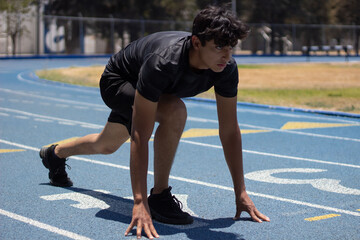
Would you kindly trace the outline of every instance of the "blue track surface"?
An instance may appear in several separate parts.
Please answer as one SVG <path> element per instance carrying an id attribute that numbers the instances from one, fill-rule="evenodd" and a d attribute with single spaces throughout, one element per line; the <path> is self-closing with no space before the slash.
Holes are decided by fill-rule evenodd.
<path id="1" fill-rule="evenodd" d="M 226 166 L 219 138 L 216 134 L 217 124 L 216 107 L 214 103 L 186 100 L 188 111 L 187 125 L 177 153 L 171 176 L 172 191 L 196 217 L 194 224 L 187 226 L 177 226 L 155 223 L 156 228 L 162 239 L 354 239 L 360 239 L 360 119 L 276 110 L 239 105 L 238 118 L 243 135 L 244 160 L 247 191 L 259 210 L 271 218 L 271 222 L 259 224 L 251 221 L 244 212 L 240 221 L 232 221 L 235 211 L 234 197 L 230 175 Z M 0 61 L 0 191 L 0 239 L 136 239 L 135 235 L 122 237 L 131 219 L 132 203 L 129 170 L 129 143 L 124 144 L 114 155 L 71 157 L 68 162 L 72 169 L 67 171 L 74 182 L 73 188 L 59 188 L 48 185 L 47 171 L 42 165 L 38 155 L 40 147 L 52 143 L 100 131 L 105 123 L 109 112 L 100 98 L 98 89 L 72 86 L 40 80 L 34 76 L 34 70 L 79 65 L 106 65 L 107 59 L 98 58 L 94 59 L 52 59 L 12 60 Z M 152 150 L 150 150 L 148 188 L 152 187 Z"/>

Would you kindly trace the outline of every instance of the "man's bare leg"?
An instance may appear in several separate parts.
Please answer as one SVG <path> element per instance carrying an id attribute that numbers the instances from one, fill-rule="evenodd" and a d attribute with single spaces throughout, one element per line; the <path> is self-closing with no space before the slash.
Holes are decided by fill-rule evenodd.
<path id="1" fill-rule="evenodd" d="M 156 122 L 160 122 L 155 134 L 154 143 L 154 186 L 153 193 L 156 194 L 161 193 L 164 189 L 168 188 L 169 176 L 179 141 L 185 126 L 187 116 L 186 107 L 182 100 L 173 96 L 167 95 L 160 98 L 158 105 Z"/>
<path id="2" fill-rule="evenodd" d="M 129 139 L 129 134 L 126 127 L 124 125 L 117 123 L 107 122 L 107 123 L 101 133 L 94 134 L 90 134 L 79 138 L 67 143 L 59 144 L 55 149 L 55 154 L 60 158 L 66 158 L 70 156 L 78 155 L 99 154 L 110 154 L 116 151 L 125 141 Z"/>

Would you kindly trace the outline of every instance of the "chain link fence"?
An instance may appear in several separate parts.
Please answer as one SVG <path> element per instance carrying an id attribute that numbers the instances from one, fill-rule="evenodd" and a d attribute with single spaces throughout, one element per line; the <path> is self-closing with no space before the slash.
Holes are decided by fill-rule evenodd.
<path id="1" fill-rule="evenodd" d="M 9 33 L 9 25 L 6 14 L 0 14 L 0 55 L 11 55 L 14 49 L 16 55 L 60 54 L 78 54 L 82 55 L 111 54 L 116 52 L 123 48 L 132 41 L 153 32 L 174 30 L 185 31 L 191 31 L 192 22 L 163 21 L 139 19 L 138 20 L 109 18 L 70 17 L 45 15 L 37 18 L 36 14 L 30 14 L 16 18 L 23 30 L 13 38 Z M 250 24 L 252 31 L 248 38 L 238 44 L 235 50 L 235 54 L 280 55 L 355 55 L 359 56 L 360 25 L 313 25 L 291 24 Z"/>

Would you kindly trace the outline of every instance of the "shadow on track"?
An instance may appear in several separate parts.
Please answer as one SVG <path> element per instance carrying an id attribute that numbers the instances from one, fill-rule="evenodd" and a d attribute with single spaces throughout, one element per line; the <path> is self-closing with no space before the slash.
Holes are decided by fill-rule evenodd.
<path id="1" fill-rule="evenodd" d="M 165 224 L 154 221 L 154 225 L 160 236 L 168 236 L 181 233 L 185 233 L 189 239 L 195 240 L 210 239 L 244 240 L 242 235 L 221 231 L 216 231 L 212 229 L 221 229 L 230 227 L 236 222 L 231 218 L 203 219 L 203 218 L 194 217 L 194 222 L 190 225 L 173 225 Z M 132 200 L 93 190 L 73 187 L 63 188 L 77 193 L 84 194 L 102 201 L 111 207 L 103 209 L 96 213 L 96 217 L 108 220 L 120 222 L 128 225 L 131 222 L 132 216 L 133 201 Z M 241 218 L 240 221 L 252 221 L 251 218 Z M 136 229 L 133 229 L 130 236 L 136 236 Z M 40 184 L 43 185 L 51 185 L 49 184 Z"/>

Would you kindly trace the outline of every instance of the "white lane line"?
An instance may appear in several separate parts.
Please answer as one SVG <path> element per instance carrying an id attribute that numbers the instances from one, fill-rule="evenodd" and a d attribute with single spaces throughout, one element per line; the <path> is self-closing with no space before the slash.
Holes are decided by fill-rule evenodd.
<path id="1" fill-rule="evenodd" d="M 107 109 L 103 108 L 104 109 L 97 108 L 93 108 L 92 110 L 104 112 L 108 112 L 111 110 Z"/>
<path id="2" fill-rule="evenodd" d="M 340 140 L 351 141 L 360 142 L 360 139 L 344 137 L 335 136 L 319 134 L 305 132 L 295 131 L 283 129 L 278 129 L 266 127 L 257 126 L 248 124 L 239 124 L 239 126 L 250 127 L 259 129 L 272 131 L 277 132 L 288 133 L 292 134 L 303 135 L 307 136 L 324 138 Z M 358 127 L 360 127 L 360 125 L 355 126 Z"/>
<path id="3" fill-rule="evenodd" d="M 300 113 L 296 114 L 292 113 L 285 113 L 277 112 L 277 111 L 273 109 L 259 110 L 242 108 L 241 104 L 240 107 L 238 104 L 237 112 L 240 113 L 249 113 L 265 115 L 272 116 L 278 116 L 294 118 L 303 118 L 307 119 L 324 120 L 330 120 L 339 122 L 354 123 L 360 123 L 358 122 L 349 120 L 341 119 L 337 119 L 333 117 L 328 117 L 324 116 L 320 117 L 321 116 L 315 116 L 315 114 L 311 113 L 304 113 L 307 114 L 313 114 L 314 116 L 305 115 Z M 195 103 L 194 101 L 190 100 L 186 101 L 186 105 L 190 107 L 194 106 L 196 107 L 200 107 L 204 108 L 204 105 L 206 109 L 215 110 L 217 109 L 216 104 L 210 105 L 211 104 Z"/>
<path id="4" fill-rule="evenodd" d="M 344 137 L 333 136 L 327 135 L 319 134 L 304 132 L 281 129 L 278 129 L 266 127 L 258 126 L 257 125 L 243 124 L 239 123 L 239 126 L 248 127 L 258 129 L 271 131 L 276 132 L 292 134 L 303 135 L 307 136 L 324 138 L 340 140 L 349 141 L 360 142 L 360 139 Z M 217 120 L 213 120 L 200 118 L 194 117 L 188 117 L 189 122 L 190 121 L 201 122 L 216 123 L 217 125 L 218 121 Z M 360 127 L 360 124 L 356 123 L 357 124 L 356 127 Z"/>
<path id="5" fill-rule="evenodd" d="M 74 106 L 75 109 L 85 110 L 89 109 L 89 107 L 81 106 Z"/>
<path id="6" fill-rule="evenodd" d="M 340 140 L 349 141 L 360 142 L 360 139 L 344 137 L 333 136 L 318 134 L 304 132 L 287 130 L 271 128 L 247 124 L 243 124 L 239 123 L 239 126 L 248 127 L 258 129 L 291 134 L 303 135 L 307 136 L 324 138 Z M 0 106 L 0 110 L 11 112 L 21 113 L 25 115 L 40 116 L 43 118 L 46 118 L 54 120 L 55 118 L 53 117 L 46 116 L 42 115 L 34 114 L 27 112 L 13 109 L 5 108 L 1 108 Z M 99 128 L 103 128 L 103 125 L 100 125 L 88 123 L 77 121 L 58 118 L 55 119 L 60 120 L 58 121 L 75 122 L 78 124 L 84 124 L 88 126 L 90 125 L 94 127 L 91 127 L 97 129 Z M 188 121 L 203 122 L 214 123 L 218 124 L 218 121 L 209 119 L 194 117 L 188 117 Z M 360 127 L 360 123 L 355 123 L 359 124 Z M 90 105 L 92 104 L 87 104 Z"/>
<path id="7" fill-rule="evenodd" d="M 87 106 L 94 107 L 106 108 L 105 104 L 99 104 L 76 101 L 57 98 L 44 96 L 27 93 L 13 90 L 0 88 L 0 91 L 12 94 L 34 98 L 42 99 L 58 102 L 65 103 L 73 105 L 83 105 Z"/>
<path id="8" fill-rule="evenodd" d="M 304 132 L 287 130 L 271 128 L 247 124 L 239 124 L 239 126 L 248 127 L 252 128 L 272 131 L 292 134 L 303 135 L 307 136 L 324 138 L 341 140 L 348 141 L 360 142 L 360 139 L 351 138 L 343 137 L 333 136 L 318 134 Z M 103 125 L 100 125 L 88 123 L 77 121 L 65 119 L 51 117 L 37 114 L 33 114 L 28 112 L 11 109 L 5 108 L 1 108 L 0 106 L 0 110 L 8 111 L 13 112 L 20 113 L 25 115 L 29 115 L 39 117 L 46 118 L 54 120 L 55 119 L 59 121 L 68 122 L 79 124 L 84 124 L 88 128 L 98 129 L 103 128 Z M 194 117 L 188 117 L 188 120 L 191 121 L 199 122 L 218 123 L 218 121 L 209 119 Z"/>
<path id="9" fill-rule="evenodd" d="M 333 162 L 321 160 L 306 158 L 292 156 L 276 154 L 263 152 L 249 150 L 243 149 L 243 152 L 247 153 L 260 155 L 278 158 L 282 158 L 300 161 L 304 161 L 318 163 L 324 164 L 341 166 L 355 168 L 360 168 L 360 165 L 349 164 L 336 162 Z M 218 145 L 209 144 L 196 142 L 194 141 L 187 140 L 181 139 L 180 141 L 182 142 L 200 146 L 222 149 L 222 146 Z"/>
<path id="10" fill-rule="evenodd" d="M 46 123 L 50 122 L 54 122 L 52 120 L 40 118 L 34 118 L 34 121 L 42 122 L 46 122 Z"/>
<path id="11" fill-rule="evenodd" d="M 350 211 L 337 208 L 330 207 L 322 205 L 310 203 L 307 202 L 290 199 L 264 194 L 259 193 L 251 192 L 248 191 L 248 194 L 251 195 L 264 198 L 276 200 L 278 201 L 291 203 L 293 204 L 305 206 L 314 208 L 321 209 L 333 212 L 343 213 L 344 214 L 356 216 L 360 217 L 360 214 L 357 212 Z"/>
<path id="12" fill-rule="evenodd" d="M 80 240 L 90 240 L 92 239 L 81 235 L 65 230 L 46 224 L 29 218 L 19 215 L 2 209 L 0 209 L 0 214 L 15 220 L 31 225 L 45 230 L 60 235 L 73 239 Z"/>
<path id="13" fill-rule="evenodd" d="M 30 116 L 31 117 L 44 119 L 49 120 L 54 120 L 62 123 L 77 124 L 82 126 L 86 126 L 88 128 L 100 129 L 104 127 L 103 125 L 89 123 L 78 121 L 65 119 L 61 118 L 53 117 L 37 114 L 35 114 L 23 111 L 13 109 L 5 108 L 0 107 L 0 111 L 12 112 L 13 113 L 22 114 L 26 116 Z"/>
<path id="14" fill-rule="evenodd" d="M 241 109 L 236 110 L 239 112 L 248 112 L 256 114 L 269 115 L 273 115 L 290 117 L 297 118 L 302 117 L 300 118 L 315 119 L 327 119 L 329 118 L 323 117 L 307 116 L 303 115 L 287 113 L 274 112 L 270 112 L 271 110 L 272 109 L 264 110 L 259 110 Z M 26 78 L 22 76 L 27 72 L 22 72 L 17 75 L 17 77 L 20 81 L 24 81 L 29 83 L 43 85 L 48 86 L 49 84 L 37 82 L 32 80 L 26 79 Z M 85 89 L 71 87 L 61 86 L 56 86 L 54 85 L 53 87 L 61 88 L 70 90 L 95 94 L 98 94 L 98 92 L 92 91 L 88 91 Z M 338 119 L 338 121 L 343 122 L 351 122 L 353 121 L 342 120 L 344 119 Z M 192 104 L 197 105 L 197 103 L 191 102 L 186 103 L 188 104 Z M 215 105 L 212 109 L 216 109 Z M 35 74 L 32 71 L 31 74 Z"/>
<path id="15" fill-rule="evenodd" d="M 49 121 L 51 120 L 55 120 L 59 122 L 59 124 L 68 125 L 73 125 L 77 124 L 81 126 L 81 127 L 93 129 L 99 129 L 103 128 L 103 125 L 93 124 L 65 119 L 45 116 L 43 115 L 34 114 L 17 110 L 9 109 L 0 107 L 0 110 L 18 113 L 30 116 L 37 118 L 42 118 Z M 360 168 L 360 166 L 358 165 L 348 164 L 344 163 L 332 162 L 321 160 L 306 158 L 296 157 L 294 156 L 282 155 L 270 153 L 255 151 L 243 149 L 243 152 L 267 156 L 282 158 L 295 160 L 302 161 L 314 162 L 319 163 L 331 165 L 335 165 L 356 168 Z M 188 140 L 181 139 L 181 142 L 188 143 L 196 145 L 205 146 L 214 148 L 218 148 L 222 149 L 222 146 L 202 143 L 197 142 Z"/>
<path id="16" fill-rule="evenodd" d="M 20 119 L 29 119 L 29 117 L 20 115 L 19 116 L 15 116 L 15 118 Z"/>
<path id="17" fill-rule="evenodd" d="M 107 109 L 107 107 L 103 104 L 97 104 L 85 102 L 75 101 L 62 99 L 60 98 L 49 97 L 32 94 L 19 91 L 16 91 L 8 89 L 0 88 L 0 92 L 1 91 L 9 93 L 14 94 L 31 97 L 43 99 L 54 101 L 63 102 L 69 103 L 77 105 L 84 105 L 92 107 L 99 107 L 102 109 Z M 359 124 L 360 127 L 360 123 L 356 121 L 347 120 L 343 119 L 339 119 L 332 117 L 306 116 L 294 114 L 282 113 L 275 113 L 267 111 L 255 110 L 245 110 L 239 109 L 236 111 L 241 112 L 251 112 L 260 114 L 271 115 L 276 115 L 288 117 L 299 118 L 314 119 L 321 120 L 319 119 L 325 120 L 329 120 L 339 122 L 343 122 L 355 124 Z M 201 103 L 196 104 L 193 102 L 189 102 L 185 100 L 187 105 L 196 105 L 204 107 L 204 105 L 200 104 Z M 214 120 L 209 120 L 211 121 L 205 121 L 208 122 L 218 122 Z M 212 109 L 216 110 L 216 104 Z M 197 118 L 193 117 L 192 119 L 200 119 L 202 118 Z M 191 119 L 190 117 L 187 119 Z"/>
<path id="18" fill-rule="evenodd" d="M 322 205 L 316 204 L 285 198 L 275 196 L 271 195 L 247 191 L 248 194 L 254 196 L 285 202 L 292 203 L 292 204 L 301 205 L 314 208 L 337 212 L 360 217 L 360 213 L 341 209 L 326 206 Z M 216 184 L 209 183 L 201 181 L 195 180 L 179 177 L 171 176 L 171 178 L 177 180 L 195 184 L 224 190 L 233 191 L 233 188 L 220 185 Z"/>
<path id="19" fill-rule="evenodd" d="M 24 100 L 22 100 L 22 103 L 29 104 L 34 104 L 34 101 Z"/>
<path id="20" fill-rule="evenodd" d="M 45 103 L 41 102 L 43 103 L 39 103 L 39 105 L 48 106 L 52 105 L 49 103 Z"/>
<path id="21" fill-rule="evenodd" d="M 17 75 L 18 80 L 32 84 L 36 85 L 45 86 L 49 87 L 50 86 L 53 88 L 57 88 L 69 90 L 79 92 L 94 94 L 99 94 L 98 92 L 90 90 L 86 90 L 83 86 L 83 88 L 75 86 L 66 86 L 71 84 L 69 84 L 59 85 L 62 83 L 56 84 L 51 84 L 44 82 L 42 82 L 25 78 L 23 75 L 28 73 L 30 72 L 22 72 Z M 49 80 L 45 80 L 45 81 L 49 81 L 50 83 L 54 83 Z M 35 75 L 35 73 L 31 72 L 30 73 L 30 74 Z"/>
<path id="22" fill-rule="evenodd" d="M 55 104 L 55 107 L 66 108 L 71 107 L 67 104 Z"/>
<path id="23" fill-rule="evenodd" d="M 322 205 L 305 202 L 286 198 L 279 197 L 271 195 L 259 193 L 248 191 L 247 194 L 255 196 L 270 199 L 278 201 L 290 203 L 314 208 L 326 210 L 360 217 L 360 212 L 356 212 L 335 208 Z M 194 184 L 205 186 L 213 188 L 221 189 L 229 191 L 233 191 L 233 188 L 216 184 L 209 183 L 202 181 L 191 179 L 180 177 L 170 175 L 170 178 L 176 180 Z M 131 169 L 127 166 L 126 166 L 94 160 L 82 157 L 70 157 L 70 159 L 78 160 L 90 163 L 95 164 L 112 167 L 129 171 Z M 8 141 L 1 139 L 0 138 L 0 142 L 6 144 L 38 152 L 40 149 L 29 146 Z M 155 174 L 151 171 L 148 171 L 148 174 L 152 175 Z"/>
<path id="24" fill-rule="evenodd" d="M 76 124 L 75 123 L 67 122 L 60 122 L 59 120 L 58 124 L 70 126 L 75 126 Z"/>

